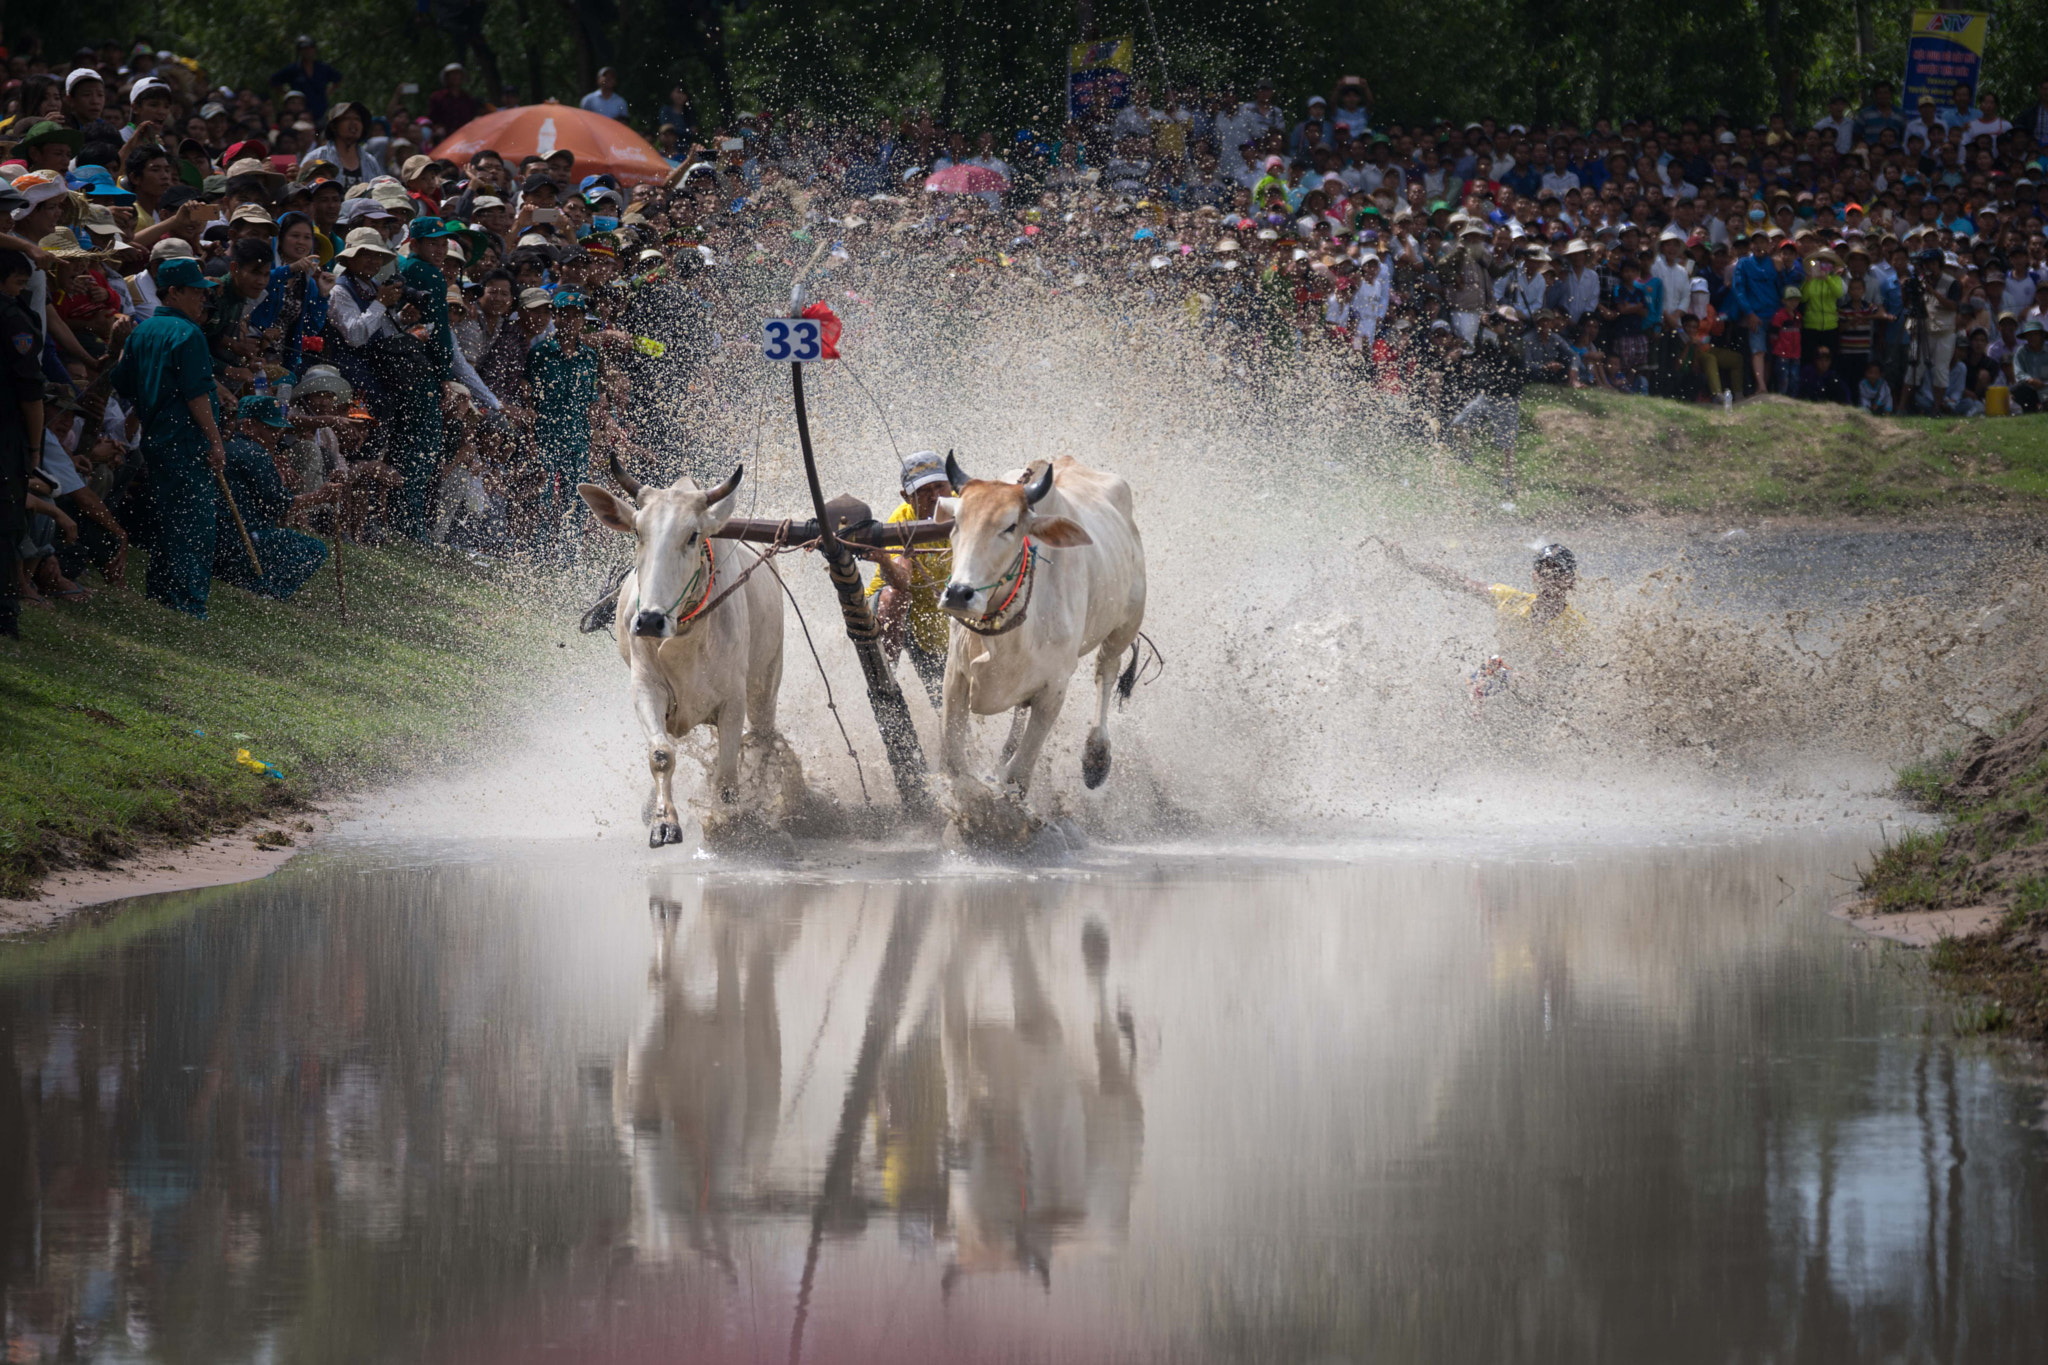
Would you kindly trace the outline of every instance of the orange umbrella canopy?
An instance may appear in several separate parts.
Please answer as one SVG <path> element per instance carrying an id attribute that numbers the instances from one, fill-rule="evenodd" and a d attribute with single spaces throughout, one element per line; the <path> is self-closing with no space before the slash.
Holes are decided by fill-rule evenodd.
<path id="1" fill-rule="evenodd" d="M 616 120 L 574 106 L 546 103 L 502 110 L 471 120 L 433 149 L 431 155 L 461 164 L 478 151 L 492 149 L 514 166 L 526 155 L 548 156 L 564 148 L 575 154 L 574 174 L 577 178 L 609 172 L 623 185 L 664 180 L 672 168 L 663 156 L 639 134 Z"/>

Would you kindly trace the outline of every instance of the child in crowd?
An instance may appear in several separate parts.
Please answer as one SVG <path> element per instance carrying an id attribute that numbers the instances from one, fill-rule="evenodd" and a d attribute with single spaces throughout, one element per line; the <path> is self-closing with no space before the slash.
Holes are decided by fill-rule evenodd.
<path id="1" fill-rule="evenodd" d="M 1781 308 L 1771 319 L 1770 352 L 1773 358 L 1774 388 L 1784 396 L 1794 398 L 1799 397 L 1801 349 L 1801 288 L 1796 285 L 1788 285 L 1783 288 Z"/>
<path id="2" fill-rule="evenodd" d="M 1858 387 L 1858 406 L 1872 415 L 1891 415 L 1894 409 L 1894 402 L 1891 388 L 1884 378 L 1881 365 L 1869 362 L 1864 371 L 1864 377 Z"/>
<path id="3" fill-rule="evenodd" d="M 1877 325 L 1890 320 L 1876 303 L 1868 297 L 1868 279 L 1845 277 L 1846 295 L 1838 306 L 1839 368 L 1845 377 L 1862 374 L 1872 351 Z"/>
<path id="4" fill-rule="evenodd" d="M 1589 314 L 1580 324 L 1579 338 L 1571 347 L 1574 359 L 1569 388 L 1607 388 L 1604 356 L 1600 346 L 1600 322 Z"/>

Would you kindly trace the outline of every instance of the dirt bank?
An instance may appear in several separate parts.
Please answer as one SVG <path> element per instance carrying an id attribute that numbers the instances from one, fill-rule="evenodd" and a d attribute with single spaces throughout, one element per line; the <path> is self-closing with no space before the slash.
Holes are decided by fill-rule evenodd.
<path id="1" fill-rule="evenodd" d="M 1977 1024 L 1987 1030 L 2008 1029 L 2048 1042 L 2048 694 L 2043 694 L 1993 734 L 1981 735 L 1960 752 L 1902 773 L 1901 787 L 1947 818 L 1942 828 L 1908 834 L 1886 845 L 1862 882 L 1869 914 L 1932 924 L 1951 916 L 1961 931 L 1938 936 L 1930 960 L 1935 972 L 1955 986 L 1986 997 Z"/>

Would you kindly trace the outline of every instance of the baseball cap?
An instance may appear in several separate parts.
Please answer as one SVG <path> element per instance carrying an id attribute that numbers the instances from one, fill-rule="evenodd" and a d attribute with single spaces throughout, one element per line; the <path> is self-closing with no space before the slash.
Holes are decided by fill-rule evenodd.
<path id="1" fill-rule="evenodd" d="M 936 483 L 951 487 L 944 457 L 933 451 L 923 449 L 903 458 L 901 487 L 905 493 L 914 493 L 917 489 Z"/>
<path id="2" fill-rule="evenodd" d="M 545 288 L 533 287 L 521 291 L 518 297 L 518 306 L 523 310 L 531 311 L 539 308 L 553 307 L 554 298 Z"/>
<path id="3" fill-rule="evenodd" d="M 99 71 L 89 67 L 80 67 L 72 70 L 65 78 L 65 91 L 68 96 L 77 86 L 89 80 L 104 83 Z"/>
<path id="4" fill-rule="evenodd" d="M 157 281 L 159 290 L 183 287 L 211 290 L 220 287 L 220 282 L 207 276 L 199 262 L 188 256 L 171 258 L 162 264 L 158 270 Z"/>
<path id="5" fill-rule="evenodd" d="M 283 429 L 290 425 L 274 396 L 263 394 L 243 396 L 237 406 L 237 418 L 256 420 L 274 428 Z"/>

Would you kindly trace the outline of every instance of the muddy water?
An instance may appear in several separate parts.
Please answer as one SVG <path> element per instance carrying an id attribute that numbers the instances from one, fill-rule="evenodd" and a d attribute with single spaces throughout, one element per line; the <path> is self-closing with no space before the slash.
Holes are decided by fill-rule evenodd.
<path id="1" fill-rule="evenodd" d="M 2048 1145 L 2040 1086 L 1968 1039 L 1904 954 L 1862 940 L 1823 913 L 1863 839 L 1533 852 L 1488 845 L 1482 829 L 1454 853 L 1388 845 L 1312 857 L 1115 855 L 1052 873 L 834 857 L 773 874 L 693 860 L 486 845 L 362 846 L 305 859 L 264 883 L 163 899 L 0 955 L 0 1264 L 9 1360 L 462 1362 L 699 1360 L 1656 1361 L 1794 1360 L 2039 1361 L 2048 1347 Z"/>

